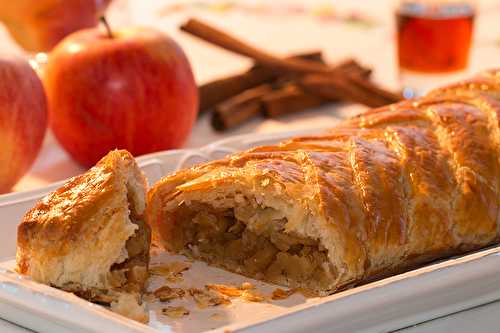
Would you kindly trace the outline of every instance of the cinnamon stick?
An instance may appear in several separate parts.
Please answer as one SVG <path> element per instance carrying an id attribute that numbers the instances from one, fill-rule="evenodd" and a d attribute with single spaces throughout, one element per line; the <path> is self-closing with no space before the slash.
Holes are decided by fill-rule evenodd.
<path id="1" fill-rule="evenodd" d="M 213 128 L 218 131 L 223 131 L 235 127 L 260 114 L 262 114 L 262 97 L 272 91 L 272 86 L 269 84 L 264 84 L 257 87 L 250 89 L 223 102 L 217 105 L 211 119 L 211 123 Z"/>
<path id="2" fill-rule="evenodd" d="M 315 74 L 305 76 L 296 83 L 305 90 L 329 100 L 345 100 L 360 103 L 372 107 L 379 107 L 384 105 L 393 103 L 395 101 L 384 94 L 375 94 L 370 91 L 363 88 L 352 85 L 340 78 L 335 76 L 327 77 Z"/>
<path id="3" fill-rule="evenodd" d="M 280 88 L 273 91 L 266 95 L 262 99 L 264 114 L 268 117 L 275 118 L 284 115 L 299 112 L 311 108 L 317 107 L 332 101 L 332 98 L 326 99 L 306 91 L 300 87 L 294 82 L 289 82 L 289 83 Z M 369 78 L 371 74 L 371 69 L 363 67 L 359 63 L 352 59 L 348 59 L 335 67 L 351 74 L 357 75 L 365 79 Z"/>
<path id="4" fill-rule="evenodd" d="M 287 79 L 287 81 L 271 85 L 267 84 L 248 90 L 229 99 L 216 106 L 212 119 L 212 125 L 216 130 L 221 131 L 229 129 L 237 126 L 252 118 L 262 114 L 265 116 L 274 118 L 283 115 L 301 111 L 327 103 L 331 101 L 305 91 L 296 84 L 294 80 Z M 353 59 L 348 59 L 335 67 L 339 69 L 366 78 L 370 76 L 371 70 L 363 67 Z M 276 84 L 281 84 L 277 88 Z"/>
<path id="5" fill-rule="evenodd" d="M 355 102 L 364 103 L 372 99 L 365 95 L 370 94 L 377 96 L 377 103 L 370 103 L 369 106 L 378 105 L 378 101 L 388 102 L 386 104 L 395 102 L 401 99 L 401 96 L 385 90 L 366 80 L 358 76 L 343 72 L 323 64 L 301 59 L 280 58 L 256 48 L 222 31 L 195 19 L 189 19 L 180 29 L 206 41 L 230 51 L 249 57 L 261 64 L 286 73 L 307 74 L 317 74 L 317 77 L 313 77 L 312 83 L 306 79 L 306 84 L 314 84 L 318 87 L 320 80 L 322 84 L 333 84 L 330 89 L 322 89 L 322 97 L 335 99 L 342 98 L 342 93 L 348 90 L 350 100 Z M 322 81 L 317 78 L 321 76 L 325 78 L 335 76 L 334 80 L 326 81 Z M 333 90 L 337 89 L 340 84 L 344 89 L 337 93 L 333 93 Z M 342 81 L 346 84 L 341 85 L 338 81 Z"/>
<path id="6" fill-rule="evenodd" d="M 265 117 L 275 118 L 284 115 L 294 113 L 325 104 L 326 100 L 316 95 L 305 92 L 295 84 L 291 83 L 279 89 L 271 92 L 262 97 L 262 107 Z"/>
<path id="7" fill-rule="evenodd" d="M 345 72 L 350 73 L 353 75 L 356 75 L 364 79 L 368 80 L 372 74 L 372 70 L 370 68 L 360 65 L 356 60 L 352 59 L 347 59 L 335 66 L 337 68 Z"/>
<path id="8" fill-rule="evenodd" d="M 199 97 L 200 101 L 199 110 L 199 114 L 214 107 L 217 104 L 225 100 L 246 90 L 257 86 L 261 84 L 275 80 L 280 74 L 271 68 L 257 64 L 244 73 L 235 75 L 220 79 L 204 84 L 199 87 Z M 320 51 L 315 51 L 302 54 L 295 55 L 289 58 L 298 58 L 307 59 L 315 61 L 321 61 L 322 55 Z"/>

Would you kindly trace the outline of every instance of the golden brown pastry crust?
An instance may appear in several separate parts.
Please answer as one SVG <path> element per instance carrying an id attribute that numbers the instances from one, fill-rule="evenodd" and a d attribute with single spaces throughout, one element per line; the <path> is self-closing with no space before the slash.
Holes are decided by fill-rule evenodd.
<path id="1" fill-rule="evenodd" d="M 24 217 L 18 228 L 18 239 L 16 259 L 18 272 L 30 276 L 36 281 L 74 292 L 85 298 L 105 303 L 109 303 L 118 297 L 121 291 L 140 293 L 147 278 L 147 269 L 149 260 L 150 228 L 142 221 L 145 207 L 146 179 L 131 154 L 123 150 L 112 151 L 87 172 L 71 179 L 62 186 L 39 201 Z"/>
<path id="2" fill-rule="evenodd" d="M 147 219 L 155 234 L 169 251 L 180 251 L 175 242 L 179 237 L 181 221 L 176 216 L 177 208 L 192 200 L 209 203 L 214 193 L 229 193 L 233 187 L 246 195 L 262 195 L 266 206 L 278 200 L 292 203 L 286 214 L 289 223 L 282 233 L 293 232 L 319 241 L 328 251 L 328 258 L 336 270 L 336 277 L 325 291 L 330 292 L 414 267 L 431 260 L 480 248 L 499 240 L 500 136 L 500 70 L 491 70 L 467 81 L 432 91 L 425 97 L 371 110 L 347 120 L 324 135 L 294 138 L 274 146 L 259 147 L 210 163 L 180 171 L 159 181 L 148 193 Z M 307 218 L 297 218 L 295 213 L 303 211 Z M 259 185 L 263 179 L 268 186 Z"/>

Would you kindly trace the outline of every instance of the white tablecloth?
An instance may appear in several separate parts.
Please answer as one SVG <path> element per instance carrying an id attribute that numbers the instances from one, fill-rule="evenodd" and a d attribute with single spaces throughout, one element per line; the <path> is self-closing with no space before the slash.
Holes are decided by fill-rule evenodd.
<path id="1" fill-rule="evenodd" d="M 207 1 L 205 6 L 199 2 L 154 0 L 117 0 L 110 9 L 108 19 L 115 28 L 124 25 L 152 25 L 165 31 L 178 41 L 190 59 L 197 81 L 201 83 L 245 69 L 251 64 L 249 60 L 214 47 L 178 31 L 177 26 L 188 17 L 193 16 L 203 19 L 237 35 L 271 52 L 282 55 L 309 50 L 322 50 L 327 60 L 333 62 L 352 56 L 374 69 L 374 79 L 389 88 L 398 88 L 397 71 L 395 56 L 393 6 L 394 0 L 354 1 L 252 1 Z M 354 114 L 365 108 L 358 105 L 331 105 L 274 120 L 256 120 L 232 131 L 217 133 L 210 128 L 207 115 L 198 120 L 185 147 L 198 147 L 213 141 L 237 134 L 270 132 L 334 124 L 339 118 Z M 500 15 L 500 4 L 494 0 L 484 0 L 479 3 L 479 10 L 469 72 L 500 65 L 500 25 L 497 20 Z M 18 191 L 36 188 L 77 174 L 85 170 L 69 158 L 49 132 L 46 137 L 43 148 L 30 172 L 13 189 Z M 3 51 L 15 51 L 15 47 L 4 30 L 0 30 L 0 46 Z M 371 24 L 353 24 L 343 19 L 352 13 L 366 17 Z"/>

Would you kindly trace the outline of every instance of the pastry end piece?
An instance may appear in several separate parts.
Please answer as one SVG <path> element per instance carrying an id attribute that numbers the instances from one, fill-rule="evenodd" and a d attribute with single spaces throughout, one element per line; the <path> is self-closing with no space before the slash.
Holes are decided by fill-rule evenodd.
<path id="1" fill-rule="evenodd" d="M 123 293 L 134 295 L 139 300 L 148 277 L 149 250 L 151 237 L 150 229 L 143 219 L 147 181 L 131 154 L 124 150 L 114 150 L 109 153 L 92 168 L 82 175 L 72 178 L 61 187 L 40 200 L 24 217 L 18 228 L 16 261 L 18 273 L 30 276 L 33 280 L 74 293 L 91 301 L 108 305 L 115 301 L 119 303 Z"/>

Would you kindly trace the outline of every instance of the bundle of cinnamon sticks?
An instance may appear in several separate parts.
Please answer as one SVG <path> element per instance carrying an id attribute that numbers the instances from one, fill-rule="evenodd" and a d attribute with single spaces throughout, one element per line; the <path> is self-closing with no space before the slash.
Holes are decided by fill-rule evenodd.
<path id="1" fill-rule="evenodd" d="M 246 72 L 207 83 L 199 87 L 200 99 L 200 113 L 212 111 L 212 126 L 217 130 L 221 131 L 233 128 L 257 116 L 275 117 L 300 111 L 334 101 L 346 101 L 359 103 L 372 107 L 377 107 L 395 102 L 401 99 L 400 95 L 386 90 L 378 86 L 370 80 L 371 70 L 362 66 L 354 60 L 350 59 L 334 66 L 325 63 L 320 52 L 313 52 L 285 58 L 280 58 L 256 48 L 222 31 L 195 19 L 189 19 L 180 29 L 212 44 L 241 55 L 249 57 L 255 61 L 255 65 Z"/>

